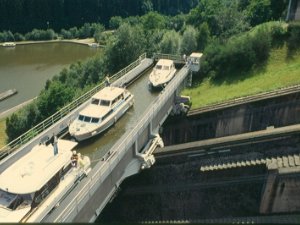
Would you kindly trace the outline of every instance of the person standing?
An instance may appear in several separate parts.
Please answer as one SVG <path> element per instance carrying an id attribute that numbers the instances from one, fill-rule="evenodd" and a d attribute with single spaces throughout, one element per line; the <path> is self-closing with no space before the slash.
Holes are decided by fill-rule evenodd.
<path id="1" fill-rule="evenodd" d="M 53 145 L 54 151 L 54 155 L 57 155 L 58 153 L 58 140 L 56 135 L 54 136 Z"/>
<path id="2" fill-rule="evenodd" d="M 110 83 L 109 76 L 106 76 L 105 81 L 105 86 L 108 87 L 110 86 Z"/>

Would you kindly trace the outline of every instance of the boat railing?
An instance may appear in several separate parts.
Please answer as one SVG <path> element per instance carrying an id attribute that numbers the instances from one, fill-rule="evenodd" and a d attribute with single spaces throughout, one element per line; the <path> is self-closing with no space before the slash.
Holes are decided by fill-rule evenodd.
<path id="1" fill-rule="evenodd" d="M 184 63 L 184 59 L 183 56 L 179 55 L 170 54 L 154 53 L 153 58 L 156 62 L 157 61 L 160 59 L 167 59 L 172 60 L 176 63 Z"/>
<path id="2" fill-rule="evenodd" d="M 15 151 L 17 148 L 26 143 L 41 133 L 61 119 L 82 104 L 92 97 L 96 93 L 100 90 L 105 86 L 105 82 L 103 81 L 81 96 L 62 108 L 51 116 L 46 119 L 35 126 L 0 149 L 0 160 Z M 109 78 L 112 83 L 133 69 L 139 65 L 146 57 L 146 53 L 143 53 L 138 59 Z"/>

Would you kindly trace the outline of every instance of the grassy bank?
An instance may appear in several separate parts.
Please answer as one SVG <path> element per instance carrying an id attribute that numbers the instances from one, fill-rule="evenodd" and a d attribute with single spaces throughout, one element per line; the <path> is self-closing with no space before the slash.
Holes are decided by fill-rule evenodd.
<path id="1" fill-rule="evenodd" d="M 7 119 L 3 118 L 1 119 L 0 120 L 0 148 L 2 147 L 6 144 L 7 136 L 5 132 L 6 126 L 5 120 Z"/>
<path id="2" fill-rule="evenodd" d="M 190 96 L 192 101 L 192 108 L 197 108 L 235 98 L 251 95 L 276 89 L 296 84 L 300 84 L 300 51 L 291 58 L 287 58 L 287 50 L 286 45 L 277 49 L 273 49 L 267 64 L 258 69 L 258 67 L 247 73 L 237 75 L 229 79 L 215 80 L 211 78 L 206 78 L 200 81 L 195 81 L 192 88 L 185 89 L 182 94 Z"/>

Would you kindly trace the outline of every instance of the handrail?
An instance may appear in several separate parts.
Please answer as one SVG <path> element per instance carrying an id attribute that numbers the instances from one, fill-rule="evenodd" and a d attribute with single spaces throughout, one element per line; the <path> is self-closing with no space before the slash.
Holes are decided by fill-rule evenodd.
<path id="1" fill-rule="evenodd" d="M 158 53 L 154 53 L 153 58 L 155 60 L 164 59 L 168 59 L 181 62 L 184 63 L 184 60 L 182 56 L 181 55 L 167 54 Z"/>
<path id="2" fill-rule="evenodd" d="M 105 174 L 107 174 L 107 171 L 111 171 L 114 167 L 114 165 L 118 163 L 126 152 L 134 143 L 138 136 L 154 117 L 157 114 L 155 113 L 160 111 L 174 92 L 182 82 L 188 73 L 188 68 L 185 70 L 182 69 L 160 94 L 155 101 L 150 105 L 148 107 L 142 117 L 131 131 L 129 131 L 127 135 L 118 140 L 111 148 L 114 151 L 112 157 L 105 161 L 100 161 L 93 169 L 91 173 L 87 178 L 88 179 L 84 186 L 77 195 L 73 197 L 66 207 L 62 211 L 58 216 L 54 222 L 67 222 L 70 212 L 75 211 L 79 212 L 81 208 L 79 203 L 82 200 L 83 196 L 92 195 L 92 190 L 94 190 L 96 185 L 100 185 L 99 184 L 100 179 L 106 179 Z"/>
<path id="3" fill-rule="evenodd" d="M 67 105 L 62 108 L 51 116 L 46 119 L 35 126 L 6 145 L 0 149 L 0 160 L 15 151 L 17 148 L 31 140 L 38 135 L 54 124 L 69 113 L 88 100 L 92 96 L 105 86 L 104 82 L 97 85 L 90 90 Z M 139 65 L 146 57 L 146 53 L 143 53 L 138 59 L 112 76 L 109 78 L 112 83 Z"/>

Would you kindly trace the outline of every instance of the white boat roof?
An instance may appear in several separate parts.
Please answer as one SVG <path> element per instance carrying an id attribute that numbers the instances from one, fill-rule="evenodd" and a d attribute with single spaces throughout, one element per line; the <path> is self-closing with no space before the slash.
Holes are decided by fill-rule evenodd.
<path id="1" fill-rule="evenodd" d="M 97 105 L 91 104 L 90 104 L 79 113 L 81 115 L 91 117 L 98 118 L 102 117 L 108 113 L 111 109 L 110 107 Z"/>
<path id="2" fill-rule="evenodd" d="M 173 63 L 173 61 L 168 59 L 160 59 L 157 63 L 156 65 L 160 65 L 171 66 Z"/>
<path id="3" fill-rule="evenodd" d="M 114 99 L 125 91 L 125 89 L 116 87 L 105 87 L 93 96 L 91 97 L 94 98 L 102 100 L 106 100 L 110 101 L 114 100 Z"/>
<path id="4" fill-rule="evenodd" d="M 192 57 L 197 58 L 201 58 L 203 54 L 201 53 L 193 53 L 189 56 Z"/>
<path id="5" fill-rule="evenodd" d="M 42 188 L 62 167 L 70 162 L 70 158 L 72 154 L 72 150 L 77 144 L 77 142 L 73 142 L 71 141 L 58 139 L 58 154 L 54 156 L 53 146 L 50 144 L 47 146 L 43 144 L 34 146 L 31 151 L 24 156 L 13 164 L 2 173 L 0 177 L 0 189 L 11 193 L 18 194 L 24 194 L 36 192 Z"/>

